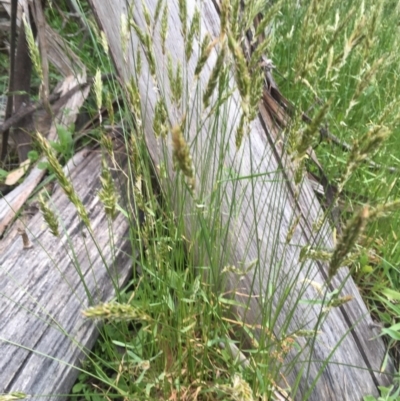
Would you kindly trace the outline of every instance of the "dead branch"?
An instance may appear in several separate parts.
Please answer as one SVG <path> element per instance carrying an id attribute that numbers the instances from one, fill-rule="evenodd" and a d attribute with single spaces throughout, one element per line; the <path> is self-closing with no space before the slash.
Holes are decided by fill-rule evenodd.
<path id="1" fill-rule="evenodd" d="M 44 108 L 44 103 L 41 101 L 35 104 L 31 104 L 23 108 L 8 119 L 0 126 L 0 134 L 4 132 L 17 124 L 27 116 L 31 114 Z M 86 83 L 79 84 L 74 87 L 68 91 L 61 97 L 59 93 L 55 93 L 49 96 L 48 100 L 49 100 L 50 105 L 59 100 L 61 104 L 71 96 L 93 83 L 93 78 L 89 78 Z M 101 79 L 105 80 L 113 76 L 111 74 L 104 74 Z"/>
<path id="2" fill-rule="evenodd" d="M 26 34 L 25 23 L 20 24 L 17 46 L 15 68 L 15 76 L 18 78 L 15 82 L 14 90 L 16 94 L 14 96 L 14 107 L 15 113 L 23 109 L 30 104 L 30 95 L 29 97 L 32 71 L 32 63 Z M 29 132 L 33 126 L 33 119 L 31 114 L 27 114 L 25 117 L 19 120 L 19 126 L 15 127 L 12 135 L 17 147 L 18 154 L 20 163 L 28 158 L 28 153 L 31 149 L 31 136 Z M 31 24 L 31 28 L 33 36 L 36 37 L 37 30 L 32 17 L 31 9 L 29 6 L 29 11 Z"/>

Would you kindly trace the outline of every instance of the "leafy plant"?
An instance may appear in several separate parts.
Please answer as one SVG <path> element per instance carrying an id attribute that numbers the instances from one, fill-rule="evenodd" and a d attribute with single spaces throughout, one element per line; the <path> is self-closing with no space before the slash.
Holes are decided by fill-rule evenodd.
<path id="1" fill-rule="evenodd" d="M 380 386 L 379 389 L 381 394 L 378 398 L 371 396 L 366 396 L 362 399 L 365 401 L 399 401 L 400 399 L 400 390 L 399 386 L 395 391 L 395 386 L 391 385 L 393 386 L 388 387 L 384 387 Z"/>
<path id="2" fill-rule="evenodd" d="M 74 152 L 74 146 L 73 135 L 72 135 L 74 126 L 67 129 L 61 125 L 57 125 L 57 133 L 59 140 L 58 142 L 52 141 L 51 145 L 55 151 L 63 156 L 67 161 L 71 158 Z"/>

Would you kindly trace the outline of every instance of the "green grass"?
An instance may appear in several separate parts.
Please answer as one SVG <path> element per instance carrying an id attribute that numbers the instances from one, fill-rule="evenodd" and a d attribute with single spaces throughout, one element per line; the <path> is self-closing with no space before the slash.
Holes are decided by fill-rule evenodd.
<path id="1" fill-rule="evenodd" d="M 400 10 L 397 2 L 390 1 L 318 2 L 311 2 L 315 8 L 312 15 L 307 14 L 307 6 L 293 7 L 286 1 L 280 16 L 276 18 L 272 50 L 274 63 L 281 74 L 276 75 L 281 91 L 301 110 L 310 110 L 312 116 L 318 108 L 316 97 L 323 103 L 330 99 L 331 105 L 325 119 L 326 127 L 341 140 L 350 144 L 359 139 L 375 124 L 387 127 L 390 135 L 380 148 L 371 152 L 372 159 L 383 167 L 371 170 L 368 163 L 360 164 L 349 180 L 342 198 L 344 203 L 342 218 L 347 219 L 355 209 L 364 204 L 376 205 L 399 199 L 399 188 L 398 175 L 400 154 L 399 101 L 400 92 L 399 79 L 399 56 L 397 52 L 399 32 L 398 22 Z M 376 318 L 389 326 L 397 322 L 399 318 L 397 303 L 400 293 L 398 274 L 399 244 L 398 232 L 400 213 L 396 211 L 386 217 L 367 226 L 367 234 L 371 241 L 360 241 L 361 255 L 356 264 L 355 279 L 368 305 Z M 313 144 L 326 173 L 332 183 L 338 182 L 345 168 L 349 155 L 332 143 L 321 141 L 316 137 Z M 341 54 L 346 42 L 357 29 L 361 25 L 357 34 L 360 39 L 342 66 L 339 61 L 336 69 L 329 68 L 330 50 L 333 54 L 332 59 Z M 349 17 L 331 48 L 327 49 L 336 29 L 347 19 Z M 378 66 L 372 75 L 368 73 L 374 66 Z M 387 171 L 391 167 L 397 169 L 394 174 Z M 364 89 L 357 94 L 360 85 Z M 350 108 L 352 98 L 355 106 Z"/>
<path id="2" fill-rule="evenodd" d="M 293 366 L 285 358 L 291 352 L 299 358 L 308 356 L 297 339 L 302 336 L 310 344 L 319 340 L 316 331 L 325 317 L 323 307 L 336 300 L 325 288 L 324 300 L 314 331 L 302 332 L 293 326 L 292 318 L 301 301 L 302 293 L 291 294 L 300 276 L 286 277 L 270 274 L 259 338 L 254 327 L 244 325 L 240 318 L 229 313 L 230 307 L 245 308 L 248 300 L 234 300 L 230 294 L 216 291 L 221 288 L 227 275 L 233 272 L 239 277 L 247 270 L 257 272 L 266 256 L 259 254 L 257 260 L 237 266 L 231 266 L 235 248 L 235 232 L 240 232 L 237 216 L 246 189 L 269 180 L 278 188 L 279 174 L 261 176 L 253 172 L 242 178 L 235 169 L 241 166 L 239 151 L 232 164 L 227 147 L 233 135 L 240 148 L 247 139 L 247 124 L 255 117 L 259 87 L 257 67 L 250 74 L 238 44 L 241 32 L 247 30 L 258 11 L 266 13 L 269 9 L 261 2 L 252 2 L 236 29 L 233 16 L 227 23 L 233 33 L 224 43 L 220 37 L 217 47 L 219 54 L 225 48 L 213 87 L 187 81 L 189 63 L 183 58 L 180 65 L 169 65 L 151 64 L 152 43 L 145 40 L 148 30 L 134 27 L 154 73 L 147 83 L 150 87 L 157 81 L 160 92 L 157 114 L 152 127 L 161 134 L 157 142 L 165 158 L 157 167 L 153 165 L 146 147 L 140 96 L 138 90 L 139 80 L 144 79 L 139 68 L 127 88 L 119 88 L 115 80 L 96 87 L 102 98 L 123 99 L 115 115 L 116 123 L 123 123 L 130 162 L 126 204 L 121 198 L 119 205 L 131 223 L 130 239 L 133 249 L 141 249 L 129 286 L 118 291 L 113 303 L 96 306 L 86 311 L 87 316 L 105 320 L 98 343 L 86 362 L 72 391 L 75 399 L 98 400 L 108 398 L 206 400 L 271 398 Z M 355 252 L 354 277 L 372 313 L 391 330 L 384 331 L 393 346 L 400 337 L 398 327 L 400 288 L 397 262 L 400 258 L 398 231 L 400 212 L 396 209 L 384 218 L 372 219 L 379 206 L 399 199 L 398 173 L 392 174 L 384 167 L 400 168 L 398 54 L 398 30 L 399 6 L 393 1 L 355 1 L 349 2 L 284 0 L 271 18 L 272 32 L 267 52 L 277 68 L 275 76 L 281 91 L 295 106 L 297 111 L 285 132 L 287 136 L 286 149 L 293 162 L 299 187 L 306 170 L 306 150 L 312 145 L 332 184 L 344 189 L 338 196 L 344 227 L 365 204 L 371 204 L 364 237 L 359 235 L 343 255 L 338 251 L 343 243 L 338 237 L 337 252 L 329 255 L 331 261 L 337 257 L 339 267 L 349 252 Z M 90 40 L 82 48 L 77 45 L 81 39 L 66 37 L 93 75 L 112 71 L 111 64 L 101 47 L 99 34 L 90 24 Z M 345 152 L 331 143 L 319 140 L 317 126 L 312 129 L 300 120 L 300 111 L 306 111 L 313 120 L 323 108 L 321 122 L 338 138 L 353 145 L 357 139 L 362 145 L 357 153 Z M 272 232 L 266 227 L 258 227 L 255 219 L 248 223 L 270 243 L 277 274 L 284 259 L 278 252 L 279 228 Z M 103 172 L 103 201 L 111 218 L 116 205 L 114 189 L 106 167 Z M 390 133 L 386 141 L 363 153 L 374 138 L 368 133 L 372 126 Z M 281 309 L 287 301 L 294 305 L 279 330 L 275 330 Z M 236 106 L 228 84 L 234 77 L 241 96 L 241 109 Z M 190 129 L 207 131 L 207 142 L 188 141 Z M 192 157 L 199 164 L 199 148 L 205 165 L 213 165 L 214 169 L 193 172 Z M 218 95 L 211 100 L 212 113 L 206 113 L 203 103 L 208 88 Z M 200 46 L 196 38 L 199 32 L 190 32 L 191 22 L 187 29 L 187 47 Z M 63 20 L 54 8 L 51 14 L 53 26 L 60 26 Z M 238 340 L 236 334 L 240 327 L 247 334 L 247 347 Z M 360 159 L 366 156 L 383 166 L 376 170 Z M 87 109 L 95 114 L 99 101 L 93 95 Z M 65 32 L 74 32 L 80 24 L 68 19 Z M 101 135 L 95 137 L 107 153 L 107 139 Z M 238 348 L 247 348 L 247 363 L 242 362 Z M 174 154 L 174 176 L 168 176 L 171 167 L 170 152 Z M 249 199 L 249 209 L 257 209 L 257 199 Z M 165 8 L 161 8 L 157 26 L 162 25 Z M 270 192 L 269 196 L 279 200 L 284 194 Z M 91 19 L 86 3 L 80 1 L 87 17 Z M 171 100 L 167 95 L 169 84 L 174 88 Z M 288 391 L 293 398 L 297 390 L 295 384 Z M 181 7 L 181 20 L 186 22 L 185 8 Z M 144 223 L 135 218 L 140 212 L 145 216 Z M 356 169 L 349 170 L 349 159 L 356 164 Z M 270 294 L 275 293 L 275 303 L 269 302 Z M 348 57 L 342 56 L 347 43 Z M 230 120 L 228 112 L 233 113 L 235 121 Z M 233 187 L 233 196 L 227 191 Z"/>

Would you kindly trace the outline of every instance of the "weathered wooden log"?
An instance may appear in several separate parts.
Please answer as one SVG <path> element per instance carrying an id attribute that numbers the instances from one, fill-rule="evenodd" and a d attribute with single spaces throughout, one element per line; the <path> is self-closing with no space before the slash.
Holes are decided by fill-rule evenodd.
<path id="1" fill-rule="evenodd" d="M 22 184 L 0 200 L 0 236 L 5 236 L 0 241 L 0 394 L 18 392 L 47 399 L 64 399 L 71 389 L 79 373 L 79 367 L 98 336 L 98 326 L 83 317 L 81 311 L 89 305 L 112 299 L 115 294 L 115 288 L 125 285 L 132 271 L 132 250 L 128 241 L 129 221 L 120 213 L 111 225 L 97 194 L 100 188 L 101 150 L 84 149 L 73 157 L 63 170 L 70 178 L 89 215 L 94 237 L 81 222 L 75 208 L 58 185 L 49 202 L 50 208 L 54 210 L 60 224 L 60 237 L 53 237 L 34 202 L 26 211 L 20 210 L 38 186 L 46 171 L 36 166 Z M 56 124 L 67 127 L 75 121 L 78 112 L 89 92 L 89 86 L 82 88 L 78 85 L 86 80 L 85 67 L 62 39 L 48 28 L 50 43 L 49 58 L 66 78 L 58 86 L 59 95 L 71 94 L 60 99 L 54 107 L 55 118 L 49 122 L 50 127 L 45 129 L 42 124 L 40 131 L 51 141 L 57 141 Z M 19 212 L 23 216 L 20 228 L 34 247 L 24 249 L 22 240 L 13 221 Z M 122 168 L 126 163 L 125 148 L 120 143 L 115 151 L 117 161 Z M 116 174 L 116 183 L 121 196 L 126 192 L 125 174 Z M 75 87 L 79 89 L 72 94 L 68 91 Z"/>
<path id="2" fill-rule="evenodd" d="M 377 386 L 387 384 L 391 378 L 380 372 L 385 350 L 383 342 L 375 337 L 371 318 L 347 269 L 342 268 L 329 285 L 328 290 L 340 289 L 340 294 L 355 297 L 350 303 L 331 309 L 328 315 L 323 314 L 322 305 L 311 304 L 322 297 L 316 289 L 316 285 L 322 286 L 327 280 L 327 264 L 320 262 L 299 263 L 300 250 L 308 244 L 326 249 L 332 249 L 334 245 L 331 231 L 327 223 L 316 233 L 311 226 L 323 213 L 307 179 L 299 186 L 295 187 L 290 162 L 285 160 L 278 131 L 271 125 L 272 121 L 264 105 L 260 105 L 260 116 L 252 123 L 250 135 L 243 140 L 240 150 L 236 150 L 234 134 L 228 139 L 211 137 L 206 126 L 199 128 L 192 123 L 187 137 L 197 174 L 197 182 L 206 183 L 216 183 L 217 163 L 225 165 L 239 179 L 218 181 L 224 195 L 221 199 L 221 222 L 226 213 L 231 213 L 231 204 L 235 202 L 235 222 L 231 226 L 227 242 L 220 245 L 229 248 L 231 265 L 246 267 L 257 259 L 257 270 L 252 270 L 239 280 L 233 272 L 228 278 L 225 289 L 248 295 L 235 298 L 247 305 L 247 309 L 238 308 L 233 311 L 250 325 L 258 325 L 265 312 L 272 316 L 273 327 L 269 327 L 278 339 L 302 329 L 323 331 L 313 340 L 299 339 L 298 343 L 304 348 L 300 356 L 294 349 L 288 357 L 288 370 L 284 374 L 291 385 L 300 374 L 298 400 L 311 392 L 310 400 L 359 400 L 365 394 L 378 394 Z M 98 23 L 107 38 L 111 55 L 120 79 L 127 84 L 135 73 L 135 52 L 142 46 L 132 31 L 124 50 L 121 32 L 121 18 L 130 16 L 145 33 L 146 25 L 141 6 L 136 3 L 130 14 L 126 0 L 89 0 Z M 153 132 L 152 123 L 159 90 L 149 72 L 149 65 L 145 63 L 138 84 L 142 100 L 143 124 L 145 128 L 147 146 L 156 166 L 163 160 L 162 147 Z M 168 1 L 169 13 L 169 29 L 166 47 L 173 60 L 184 62 L 184 47 L 177 1 Z M 214 1 L 201 2 L 201 18 L 202 32 L 208 32 L 215 38 L 219 37 L 220 22 Z M 240 105 L 240 95 L 234 91 L 226 117 L 231 131 L 235 132 Z M 152 38 L 156 64 L 165 68 L 168 60 L 162 51 L 159 32 L 157 28 Z M 185 66 L 186 82 L 195 82 L 194 72 L 198 56 L 198 46 L 193 47 L 193 56 Z M 200 79 L 204 88 L 217 55 L 213 50 Z M 187 219 L 188 239 L 196 230 L 193 219 Z M 157 0 L 143 0 L 144 3 L 153 15 Z M 288 233 L 297 217 L 301 218 L 287 244 Z M 172 124 L 180 123 L 180 116 L 178 111 L 169 116 Z M 195 2 L 187 2 L 189 20 L 193 17 Z M 168 85 L 162 89 L 169 103 Z M 169 178 L 173 181 L 176 173 L 169 168 Z M 169 81 L 161 70 L 160 75 L 164 83 Z M 213 143 L 213 154 L 209 156 L 210 144 Z M 387 373 L 393 370 L 389 360 Z M 178 207 L 180 201 L 178 197 L 173 200 Z M 226 159 L 217 160 L 222 153 Z M 196 121 L 196 110 L 192 111 Z M 210 206 L 205 202 L 205 210 Z M 244 177 L 262 177 L 257 179 Z"/>
<path id="3" fill-rule="evenodd" d="M 79 372 L 79 367 L 98 336 L 98 328 L 95 322 L 85 319 L 81 312 L 90 305 L 108 301 L 115 295 L 115 288 L 125 285 L 132 271 L 132 251 L 128 240 L 129 222 L 120 212 L 111 225 L 97 194 L 100 188 L 101 154 L 99 150 L 84 149 L 74 156 L 65 169 L 89 214 L 93 235 L 89 232 L 78 216 L 77 211 L 57 184 L 49 204 L 59 217 L 60 237 L 53 237 L 39 212 L 26 225 L 25 231 L 34 247 L 25 250 L 19 234 L 1 241 L 7 243 L 0 256 L 0 393 L 21 392 L 46 399 L 64 399 L 61 394 L 69 394 Z M 118 161 L 124 166 L 124 156 Z"/>

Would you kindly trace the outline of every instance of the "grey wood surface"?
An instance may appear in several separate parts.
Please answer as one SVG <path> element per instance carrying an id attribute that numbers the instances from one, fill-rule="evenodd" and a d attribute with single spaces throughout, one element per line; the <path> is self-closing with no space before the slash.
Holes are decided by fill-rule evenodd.
<path id="1" fill-rule="evenodd" d="M 261 178 L 249 180 L 227 180 L 222 184 L 224 196 L 221 200 L 221 221 L 226 223 L 223 211 L 229 211 L 234 198 L 237 218 L 231 224 L 228 239 L 225 244 L 231 265 L 247 267 L 253 260 L 258 259 L 257 267 L 240 280 L 233 273 L 227 280 L 228 289 L 248 296 L 236 297 L 248 305 L 247 311 L 239 308 L 233 312 L 250 324 L 260 324 L 262 312 L 270 315 L 273 325 L 272 330 L 277 338 L 282 338 L 301 329 L 316 329 L 322 306 L 309 304 L 324 297 L 318 293 L 315 283 L 322 286 L 327 279 L 327 264 L 314 262 L 299 263 L 299 251 L 307 244 L 332 249 L 334 245 L 331 231 L 327 223 L 316 233 L 311 227 L 323 213 L 307 179 L 299 188 L 294 188 L 292 167 L 282 154 L 280 133 L 270 125 L 266 110 L 260 104 L 260 116 L 252 125 L 250 135 L 245 138 L 239 152 L 236 152 L 234 134 L 229 138 L 211 138 L 207 124 L 200 130 L 192 124 L 187 140 L 190 144 L 198 181 L 205 185 L 197 192 L 210 190 L 217 176 L 216 156 L 224 146 L 224 158 L 221 162 L 240 177 L 264 174 Z M 289 383 L 293 383 L 298 374 L 302 374 L 297 397 L 299 400 L 310 391 L 314 381 L 319 377 L 318 383 L 311 394 L 310 400 L 359 400 L 366 394 L 378 394 L 377 385 L 389 383 L 390 377 L 380 372 L 385 350 L 381 339 L 377 339 L 369 314 L 352 279 L 348 277 L 348 269 L 342 268 L 327 290 L 341 289 L 340 295 L 350 295 L 355 298 L 343 307 L 331 309 L 320 328 L 322 333 L 313 342 L 299 337 L 298 342 L 304 349 L 300 356 L 294 349 L 287 358 L 287 369 L 283 372 Z M 100 29 L 105 32 L 117 73 L 123 82 L 128 82 L 135 70 L 134 54 L 140 46 L 134 33 L 129 39 L 126 54 L 122 52 L 120 25 L 122 15 L 128 15 L 129 2 L 125 0 L 90 0 Z M 143 122 L 146 132 L 146 143 L 156 166 L 162 159 L 163 147 L 153 134 L 152 121 L 158 94 L 143 55 L 144 64 L 138 87 L 142 97 Z M 184 60 L 184 47 L 178 14 L 178 0 L 168 1 L 169 13 L 169 24 L 167 50 L 175 62 Z M 214 38 L 219 36 L 219 17 L 213 1 L 207 0 L 202 2 L 188 1 L 188 16 L 192 17 L 195 4 L 202 4 L 202 34 L 209 32 Z M 167 99 L 166 56 L 162 54 L 159 33 L 156 29 L 153 39 L 159 79 L 164 81 Z M 234 133 L 241 99 L 235 91 L 228 110 L 228 124 Z M 198 55 L 198 45 L 194 45 L 194 54 L 185 69 L 189 82 L 194 82 L 193 74 Z M 141 5 L 136 1 L 132 16 L 135 22 L 145 30 L 145 25 Z M 204 86 L 216 59 L 216 54 L 213 50 L 200 79 Z M 286 245 L 286 237 L 297 215 L 301 218 L 290 242 Z M 180 112 L 169 103 L 171 124 L 180 122 Z M 192 219 L 187 220 L 188 239 L 197 231 Z M 143 1 L 153 15 L 157 0 Z M 186 196 L 187 210 L 191 209 L 190 198 Z M 169 177 L 172 182 L 175 174 L 170 168 Z M 387 373 L 393 370 L 389 360 Z M 177 196 L 174 201 L 177 206 L 181 199 Z M 301 191 L 298 198 L 293 195 L 297 191 Z M 207 199 L 202 199 L 208 211 Z M 186 98 L 183 103 L 195 100 Z M 310 302 L 298 303 L 299 299 Z M 208 153 L 212 147 L 215 153 Z"/>
<path id="2" fill-rule="evenodd" d="M 57 184 L 51 199 L 50 205 L 60 218 L 60 238 L 53 237 L 39 212 L 27 224 L 26 231 L 33 245 L 32 249 L 23 249 L 21 237 L 13 236 L 9 239 L 0 257 L 0 393 L 21 392 L 42 399 L 65 399 L 60 394 L 69 394 L 78 374 L 78 369 L 87 352 L 91 349 L 98 335 L 96 323 L 83 317 L 82 312 L 88 305 L 112 299 L 115 285 L 123 286 L 131 274 L 132 254 L 127 237 L 129 227 L 126 218 L 120 213 L 112 223 L 112 234 L 102 205 L 97 194 L 100 187 L 101 151 L 85 149 L 74 156 L 65 169 L 68 173 L 79 196 L 88 211 L 94 234 L 93 238 L 77 216 L 75 208 L 69 201 L 61 188 Z M 112 241 L 119 246 L 111 247 Z M 121 157 L 122 166 L 126 159 Z"/>

